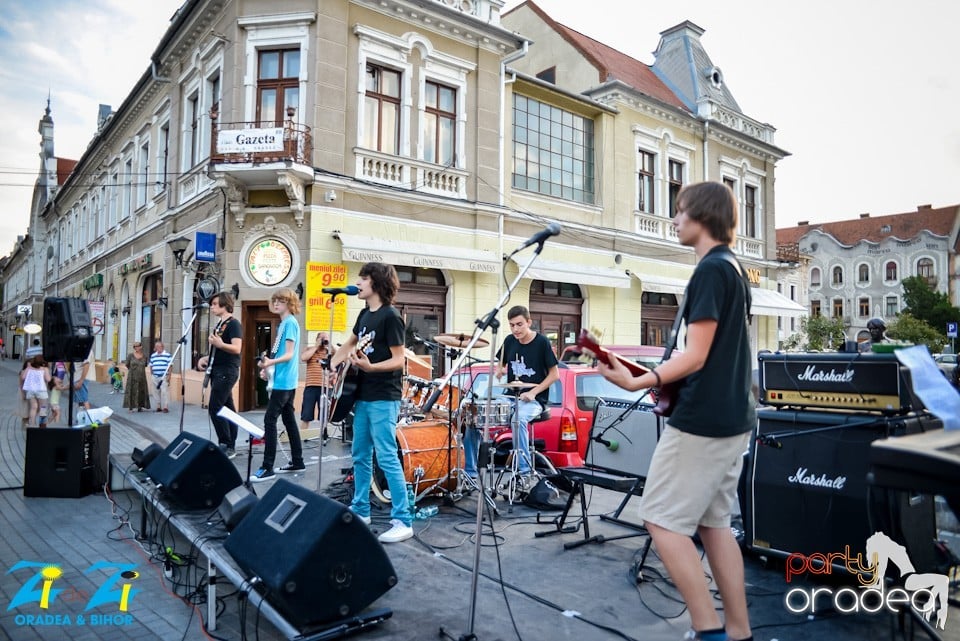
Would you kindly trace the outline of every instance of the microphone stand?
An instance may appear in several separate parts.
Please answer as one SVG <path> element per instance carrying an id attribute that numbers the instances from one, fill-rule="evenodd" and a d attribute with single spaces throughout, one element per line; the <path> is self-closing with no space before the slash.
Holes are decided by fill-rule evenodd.
<path id="1" fill-rule="evenodd" d="M 459 357 L 428 399 L 423 409 L 425 413 L 429 412 L 455 373 L 462 365 L 471 350 L 487 328 L 491 329 L 491 345 L 484 413 L 485 417 L 478 457 L 478 464 L 485 452 L 487 456 L 487 465 L 486 469 L 487 481 L 492 487 L 494 471 L 494 449 L 491 442 L 489 417 L 492 411 L 492 394 L 496 365 L 497 335 L 500 324 L 497 316 L 510 299 L 513 291 L 525 275 L 542 250 L 546 237 L 537 241 L 537 248 L 529 261 L 523 265 L 515 279 L 509 285 L 497 304 L 486 316 L 475 320 L 477 327 L 469 343 L 463 348 Z M 473 641 L 477 639 L 475 632 L 475 624 L 484 508 L 487 497 L 483 474 L 478 474 L 479 487 L 476 512 L 474 563 L 472 571 L 470 604 L 468 616 L 468 631 L 456 639 L 441 625 L 439 632 L 441 636 L 456 641 Z M 510 256 L 518 253 L 517 249 Z"/>
<path id="2" fill-rule="evenodd" d="M 183 346 L 187 341 L 187 336 L 191 333 L 193 325 L 198 315 L 199 311 L 198 307 L 193 307 L 193 315 L 190 320 L 186 325 L 185 331 L 177 342 L 177 346 L 169 361 L 165 370 L 156 385 L 158 392 L 167 376 Z M 182 434 L 184 427 L 185 403 L 185 377 L 181 366 L 181 409 L 179 421 L 179 433 Z M 159 392 L 157 397 L 160 398 Z"/>

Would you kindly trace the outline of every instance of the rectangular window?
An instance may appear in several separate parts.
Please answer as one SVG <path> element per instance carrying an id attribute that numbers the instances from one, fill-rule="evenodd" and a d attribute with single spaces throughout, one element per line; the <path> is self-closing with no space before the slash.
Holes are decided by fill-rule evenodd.
<path id="1" fill-rule="evenodd" d="M 638 206 L 638 210 L 644 213 L 653 214 L 655 201 L 654 193 L 655 177 L 655 164 L 656 156 L 652 153 L 641 150 L 638 153 L 638 191 L 639 195 Z"/>
<path id="2" fill-rule="evenodd" d="M 139 161 L 139 178 L 137 188 L 136 204 L 138 209 L 145 207 L 147 200 L 147 194 L 150 181 L 149 148 L 149 141 L 140 146 Z"/>
<path id="3" fill-rule="evenodd" d="M 744 191 L 743 209 L 742 213 L 744 224 L 744 232 L 746 237 L 753 238 L 757 238 L 756 219 L 756 197 L 757 187 L 746 185 Z"/>
<path id="4" fill-rule="evenodd" d="M 513 187 L 580 203 L 594 203 L 594 123 L 590 119 L 519 94 L 514 94 L 513 121 L 513 166 L 512 183 Z"/>
<path id="5" fill-rule="evenodd" d="M 817 300 L 813 300 L 810 304 L 811 312 L 811 316 L 821 316 L 822 311 L 821 310 L 821 301 Z"/>
<path id="6" fill-rule="evenodd" d="M 299 101 L 300 49 L 287 49 L 283 50 L 259 50 L 258 80 L 257 85 L 257 119 L 260 127 L 273 127 L 280 126 L 288 119 L 287 108 L 292 108 L 295 119 Z"/>
<path id="7" fill-rule="evenodd" d="M 365 78 L 364 115 L 364 147 L 395 155 L 399 153 L 399 144 L 401 72 L 374 65 L 367 65 Z"/>
<path id="8" fill-rule="evenodd" d="M 795 333 L 796 329 L 796 318 L 792 317 L 790 319 L 790 331 Z"/>
<path id="9" fill-rule="evenodd" d="M 155 184 L 155 193 L 161 193 L 166 190 L 168 179 L 168 160 L 170 133 L 170 127 L 169 122 L 165 122 L 159 129 L 157 152 L 157 162 L 156 160 L 157 173 L 154 178 Z"/>
<path id="10" fill-rule="evenodd" d="M 214 74 L 208 77 L 206 83 L 205 97 L 207 102 L 206 114 L 216 113 L 219 114 L 220 110 L 221 88 L 221 79 L 219 69 Z M 203 132 L 199 155 L 203 158 L 209 158 L 212 147 L 211 139 L 212 135 L 212 122 L 210 118 L 203 119 Z"/>
<path id="11" fill-rule="evenodd" d="M 197 146 L 199 143 L 198 136 L 199 114 L 199 93 L 195 92 L 187 98 L 184 108 L 184 121 L 182 158 L 183 160 L 182 170 L 187 171 L 193 168 L 198 159 Z"/>
<path id="12" fill-rule="evenodd" d="M 132 159 L 127 159 L 124 164 L 124 170 L 122 176 L 122 195 L 120 215 L 120 219 L 123 220 L 127 218 L 132 210 L 134 183 L 135 177 Z"/>
<path id="13" fill-rule="evenodd" d="M 899 313 L 898 302 L 897 297 L 893 296 L 888 296 L 886 299 L 886 311 L 885 316 L 890 317 L 895 316 Z"/>
<path id="14" fill-rule="evenodd" d="M 870 315 L 870 309 L 869 298 L 861 297 L 858 301 L 859 312 L 859 316 L 863 318 Z"/>
<path id="15" fill-rule="evenodd" d="M 669 213 L 670 218 L 676 217 L 676 199 L 683 185 L 683 163 L 673 160 L 668 160 L 669 180 L 669 191 L 668 195 Z"/>
<path id="16" fill-rule="evenodd" d="M 791 284 L 790 289 L 790 300 L 795 302 L 796 298 L 796 286 Z"/>
<path id="17" fill-rule="evenodd" d="M 456 125 L 456 90 L 452 88 L 427 80 L 425 87 L 424 161 L 446 166 L 453 166 L 455 162 L 455 155 L 456 143 L 455 137 Z"/>
<path id="18" fill-rule="evenodd" d="M 839 318 L 843 316 L 843 299 L 833 299 L 832 308 L 832 318 Z"/>
<path id="19" fill-rule="evenodd" d="M 118 223 L 118 217 L 119 197 L 121 186 L 119 172 L 115 171 L 111 176 L 109 188 L 108 223 L 109 228 L 113 228 Z"/>

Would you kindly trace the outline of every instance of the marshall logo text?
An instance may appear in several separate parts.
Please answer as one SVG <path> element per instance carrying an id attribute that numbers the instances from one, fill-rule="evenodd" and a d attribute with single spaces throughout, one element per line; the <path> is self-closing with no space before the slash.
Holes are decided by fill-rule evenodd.
<path id="1" fill-rule="evenodd" d="M 796 484 L 827 488 L 831 489 L 842 490 L 848 477 L 842 476 L 831 478 L 822 473 L 818 476 L 809 472 L 807 468 L 798 468 L 797 472 L 788 478 L 788 482 Z"/>
<path id="2" fill-rule="evenodd" d="M 854 377 L 854 371 L 849 369 L 838 373 L 836 370 L 832 369 L 828 371 L 822 370 L 817 370 L 814 365 L 810 365 L 805 368 L 803 373 L 798 376 L 798 380 L 805 381 L 833 382 L 840 383 L 851 383 Z"/>

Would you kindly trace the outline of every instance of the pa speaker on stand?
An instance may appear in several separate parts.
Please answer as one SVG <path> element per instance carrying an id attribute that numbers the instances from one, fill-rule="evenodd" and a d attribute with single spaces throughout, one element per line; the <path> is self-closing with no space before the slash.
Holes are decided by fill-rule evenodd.
<path id="1" fill-rule="evenodd" d="M 43 328 L 43 358 L 49 362 L 63 361 L 68 362 L 83 362 L 88 356 L 94 340 L 91 316 L 88 303 L 84 298 L 52 297 L 44 299 Z"/>

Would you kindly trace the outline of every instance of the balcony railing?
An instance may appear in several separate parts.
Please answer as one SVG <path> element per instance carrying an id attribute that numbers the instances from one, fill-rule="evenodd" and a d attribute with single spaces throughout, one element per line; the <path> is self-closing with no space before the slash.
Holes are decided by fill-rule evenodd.
<path id="1" fill-rule="evenodd" d="M 310 127 L 288 120 L 278 126 L 272 122 L 242 122 L 222 123 L 217 121 L 215 113 L 210 115 L 213 121 L 213 134 L 211 138 L 211 154 L 210 159 L 212 163 L 250 163 L 257 164 L 287 161 L 312 166 L 312 137 Z M 230 135 L 226 132 L 237 132 Z"/>
<path id="2" fill-rule="evenodd" d="M 354 148 L 357 161 L 357 177 L 369 181 L 394 186 L 399 188 L 456 198 L 465 198 L 468 173 L 461 169 L 438 165 L 413 158 L 391 155 L 367 149 Z"/>
<path id="3" fill-rule="evenodd" d="M 678 238 L 671 219 L 653 214 L 640 212 L 636 212 L 636 233 L 646 237 L 674 241 Z"/>

